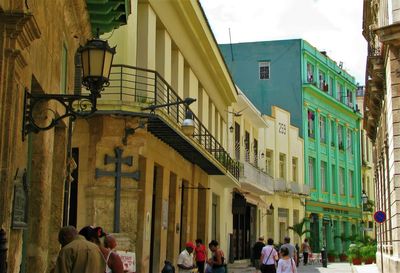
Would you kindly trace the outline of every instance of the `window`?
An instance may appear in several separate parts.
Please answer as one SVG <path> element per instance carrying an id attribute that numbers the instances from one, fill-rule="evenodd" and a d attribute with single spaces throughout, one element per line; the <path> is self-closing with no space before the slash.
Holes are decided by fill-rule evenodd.
<path id="1" fill-rule="evenodd" d="M 254 158 L 254 162 L 255 166 L 258 166 L 258 143 L 257 139 L 254 139 L 253 146 Z"/>
<path id="2" fill-rule="evenodd" d="M 286 179 L 286 155 L 281 153 L 279 155 L 279 178 Z"/>
<path id="3" fill-rule="evenodd" d="M 339 150 L 344 150 L 343 135 L 343 127 L 344 126 L 340 125 L 338 127 L 338 136 Z"/>
<path id="4" fill-rule="evenodd" d="M 347 145 L 346 149 L 350 150 L 351 154 L 353 154 L 354 153 L 353 148 L 352 141 L 353 143 L 353 134 L 351 130 L 349 128 L 347 131 Z"/>
<path id="5" fill-rule="evenodd" d="M 329 81 L 328 90 L 329 93 L 332 97 L 333 93 L 334 81 L 332 77 L 329 77 Z"/>
<path id="6" fill-rule="evenodd" d="M 240 126 L 239 124 L 235 122 L 235 157 L 237 161 L 240 161 Z"/>
<path id="7" fill-rule="evenodd" d="M 262 80 L 266 80 L 270 79 L 270 62 L 268 61 L 262 61 L 264 62 L 259 62 L 259 79 Z"/>
<path id="8" fill-rule="evenodd" d="M 337 83 L 336 93 L 337 97 L 336 95 L 337 100 L 341 101 L 342 95 L 342 85 L 339 83 Z"/>
<path id="9" fill-rule="evenodd" d="M 362 177 L 362 190 L 365 191 L 366 189 L 366 178 L 364 174 Z"/>
<path id="10" fill-rule="evenodd" d="M 336 170 L 335 165 L 332 165 L 331 168 L 332 173 L 331 174 L 331 192 L 337 194 L 335 185 L 336 177 Z"/>
<path id="11" fill-rule="evenodd" d="M 354 173 L 351 169 L 349 172 L 348 185 L 349 183 L 349 194 L 352 198 L 354 194 L 354 188 L 353 190 L 354 185 L 353 184 L 353 179 Z"/>
<path id="12" fill-rule="evenodd" d="M 320 123 L 319 127 L 320 133 L 320 140 L 322 143 L 326 143 L 326 132 L 325 117 L 321 116 L 320 117 Z"/>
<path id="13" fill-rule="evenodd" d="M 300 219 L 299 214 L 299 210 L 295 209 L 293 209 L 293 224 L 298 224 Z"/>
<path id="14" fill-rule="evenodd" d="M 310 188 L 315 188 L 315 179 L 314 181 L 315 175 L 314 175 L 315 173 L 314 158 L 310 157 L 309 158 L 309 184 Z"/>
<path id="15" fill-rule="evenodd" d="M 335 123 L 333 120 L 329 123 L 331 123 L 331 146 L 335 146 L 335 131 L 336 125 L 335 127 Z"/>
<path id="16" fill-rule="evenodd" d="M 326 82 L 326 78 L 324 72 L 320 70 L 319 73 L 319 89 L 324 91 L 327 92 L 328 90 L 328 86 Z"/>
<path id="17" fill-rule="evenodd" d="M 245 143 L 245 161 L 248 162 L 250 161 L 250 136 L 249 132 L 246 131 L 245 134 L 244 145 Z"/>
<path id="18" fill-rule="evenodd" d="M 297 157 L 293 157 L 292 160 L 292 181 L 297 182 L 298 182 L 298 159 Z"/>
<path id="19" fill-rule="evenodd" d="M 344 180 L 344 168 L 340 167 L 339 170 L 339 186 L 340 194 L 343 195 L 344 195 L 345 191 Z"/>
<path id="20" fill-rule="evenodd" d="M 266 173 L 270 175 L 271 176 L 273 176 L 273 151 L 267 149 L 265 154 L 266 158 Z"/>
<path id="21" fill-rule="evenodd" d="M 67 59 L 68 53 L 67 48 L 65 44 L 63 44 L 62 49 L 61 58 L 60 85 L 61 92 L 62 94 L 66 94 L 67 92 L 67 66 L 68 62 Z"/>
<path id="22" fill-rule="evenodd" d="M 348 88 L 347 91 L 347 105 L 352 108 L 353 108 L 353 92 L 351 92 Z"/>
<path id="23" fill-rule="evenodd" d="M 315 116 L 314 112 L 312 110 L 308 110 L 308 136 L 312 138 L 316 137 L 315 136 L 315 131 L 314 133 L 315 129 L 314 122 Z"/>
<path id="24" fill-rule="evenodd" d="M 327 189 L 326 182 L 327 184 L 326 177 L 327 177 L 326 173 L 327 169 L 326 166 L 326 162 L 322 161 L 321 162 L 321 191 L 326 193 Z"/>
<path id="25" fill-rule="evenodd" d="M 309 63 L 307 63 L 307 81 L 308 83 L 312 83 L 314 82 L 313 75 L 313 65 Z"/>

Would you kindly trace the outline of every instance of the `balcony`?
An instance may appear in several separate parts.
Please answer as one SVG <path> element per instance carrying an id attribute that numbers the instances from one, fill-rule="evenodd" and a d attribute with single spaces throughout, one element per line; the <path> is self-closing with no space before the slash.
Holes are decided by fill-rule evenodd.
<path id="1" fill-rule="evenodd" d="M 300 194 L 301 195 L 305 195 L 309 196 L 310 194 L 310 189 L 309 185 L 305 184 L 302 184 L 302 190 Z"/>
<path id="2" fill-rule="evenodd" d="M 182 104 L 163 107 L 151 112 L 140 110 L 144 107 L 151 105 L 159 105 L 182 101 L 182 100 L 167 82 L 156 71 L 124 65 L 113 65 L 111 70 L 110 79 L 110 85 L 101 93 L 101 97 L 98 101 L 99 114 L 119 114 L 147 118 L 147 131 L 151 133 L 170 146 L 174 149 L 190 162 L 199 166 L 210 175 L 223 175 L 228 173 L 237 180 L 239 179 L 239 163 L 232 159 L 222 146 L 201 122 L 197 116 L 193 115 L 195 127 L 194 134 L 190 137 L 185 136 L 181 129 L 181 123 L 185 118 L 186 110 L 186 106 Z"/>
<path id="3" fill-rule="evenodd" d="M 274 182 L 272 177 L 262 171 L 258 168 L 247 162 L 243 162 L 245 163 L 240 163 L 241 166 L 240 171 L 240 176 L 239 180 L 241 184 L 242 189 L 249 190 L 261 195 L 273 194 L 274 186 Z"/>
<path id="4" fill-rule="evenodd" d="M 293 182 L 288 182 L 289 190 L 294 194 L 301 194 L 302 190 L 301 192 L 301 184 L 297 183 L 299 182 L 295 182 L 291 181 Z"/>
<path id="5" fill-rule="evenodd" d="M 288 192 L 289 188 L 290 190 L 289 185 L 286 180 L 282 178 L 279 178 L 275 180 L 274 187 L 274 191 L 277 192 Z"/>

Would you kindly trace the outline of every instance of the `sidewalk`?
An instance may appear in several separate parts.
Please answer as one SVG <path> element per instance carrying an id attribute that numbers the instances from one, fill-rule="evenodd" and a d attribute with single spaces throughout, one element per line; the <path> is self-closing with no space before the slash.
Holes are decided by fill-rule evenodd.
<path id="1" fill-rule="evenodd" d="M 377 264 L 368 265 L 354 266 L 349 263 L 329 263 L 327 268 L 323 268 L 321 264 L 309 265 L 305 266 L 301 265 L 298 268 L 298 273 L 380 273 L 376 265 Z M 245 266 L 245 265 L 241 266 L 237 266 L 233 267 L 232 264 L 230 268 L 228 265 L 228 273 L 255 273 L 254 268 Z"/>
<path id="2" fill-rule="evenodd" d="M 370 265 L 352 266 L 353 268 L 353 273 L 378 273 L 380 272 L 376 264 L 372 264 Z"/>

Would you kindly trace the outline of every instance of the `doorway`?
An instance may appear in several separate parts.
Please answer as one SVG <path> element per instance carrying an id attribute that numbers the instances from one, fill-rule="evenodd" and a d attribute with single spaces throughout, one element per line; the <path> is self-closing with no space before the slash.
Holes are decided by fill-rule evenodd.
<path id="1" fill-rule="evenodd" d="M 242 194 L 238 193 L 234 193 L 232 208 L 233 216 L 233 245 L 232 249 L 233 253 L 233 259 L 236 260 L 248 259 L 251 258 L 251 254 L 252 244 L 256 241 L 257 221 L 257 207 L 247 202 L 245 198 Z"/>
<path id="2" fill-rule="evenodd" d="M 71 175 L 73 179 L 73 180 L 70 185 L 70 198 L 68 222 L 68 225 L 76 227 L 77 225 L 77 219 L 78 197 L 78 190 L 79 180 L 78 182 L 79 176 L 78 177 L 79 169 L 79 148 L 72 148 L 72 157 L 76 164 L 76 168 L 72 171 Z"/>
<path id="3" fill-rule="evenodd" d="M 160 262 L 159 264 L 160 256 L 160 242 L 161 224 L 162 202 L 163 172 L 163 168 L 159 166 L 154 166 L 153 175 L 153 185 L 152 204 L 151 225 L 150 254 L 149 273 L 156 272 L 160 272 Z"/>

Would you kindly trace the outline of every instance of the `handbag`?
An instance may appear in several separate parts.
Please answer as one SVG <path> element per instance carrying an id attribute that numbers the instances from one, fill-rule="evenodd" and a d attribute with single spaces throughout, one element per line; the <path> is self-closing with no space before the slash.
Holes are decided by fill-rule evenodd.
<path id="1" fill-rule="evenodd" d="M 293 264 L 294 263 L 293 258 L 289 258 L 291 259 L 291 265 L 292 273 L 294 273 L 294 269 Z"/>

